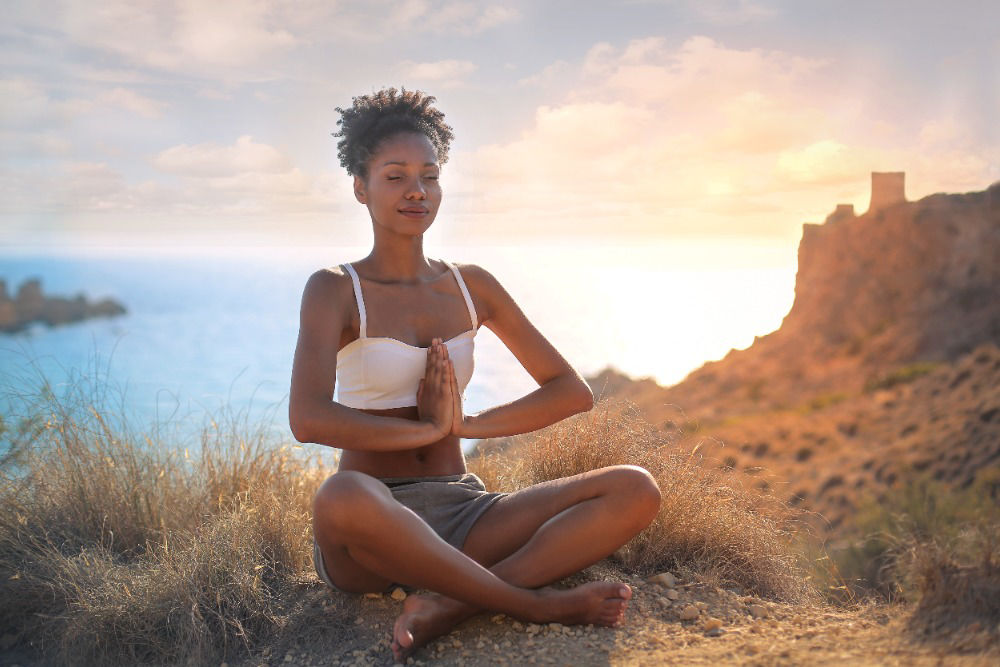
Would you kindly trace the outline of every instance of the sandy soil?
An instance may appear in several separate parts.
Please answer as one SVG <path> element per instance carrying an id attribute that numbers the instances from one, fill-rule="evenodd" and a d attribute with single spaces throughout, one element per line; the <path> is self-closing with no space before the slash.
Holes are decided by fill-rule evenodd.
<path id="1" fill-rule="evenodd" d="M 799 664 L 916 665 L 1000 665 L 1000 627 L 984 628 L 978 622 L 946 636 L 926 638 L 910 627 L 910 609 L 894 605 L 872 605 L 846 609 L 819 604 L 797 605 L 773 602 L 725 589 L 692 575 L 670 587 L 640 579 L 629 581 L 635 592 L 624 626 L 615 628 L 526 625 L 502 615 L 481 615 L 417 651 L 410 661 L 417 665 L 546 665 L 727 664 L 776 665 Z M 301 606 L 285 630 L 265 651 L 240 664 L 244 666 L 393 665 L 389 643 L 391 627 L 403 603 L 390 597 L 331 595 L 315 584 L 304 584 Z M 680 620 L 686 607 L 695 619 Z M 598 575 L 593 569 L 580 576 L 580 580 Z"/>

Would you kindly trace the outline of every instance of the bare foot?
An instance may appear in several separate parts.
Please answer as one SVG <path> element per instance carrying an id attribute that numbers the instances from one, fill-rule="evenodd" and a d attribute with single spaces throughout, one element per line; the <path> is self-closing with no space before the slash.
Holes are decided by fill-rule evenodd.
<path id="1" fill-rule="evenodd" d="M 560 622 L 567 625 L 589 624 L 605 626 L 615 626 L 622 622 L 628 601 L 632 596 L 632 590 L 628 585 L 618 582 L 600 582 L 587 583 L 568 590 L 544 589 L 539 591 L 553 607 L 544 612 L 548 618 L 540 619 L 546 622 Z"/>
<path id="2" fill-rule="evenodd" d="M 627 584 L 612 582 L 591 582 L 571 589 L 563 590 L 547 588 L 538 590 L 540 604 L 534 609 L 527 609 L 521 614 L 510 614 L 526 621 L 539 622 L 558 622 L 570 625 L 591 624 L 611 627 L 623 622 L 626 605 L 633 593 Z M 391 646 L 395 660 L 402 663 L 419 647 L 446 633 L 477 611 L 468 605 L 437 594 L 410 595 L 404 602 L 403 610 L 395 622 Z"/>
<path id="3" fill-rule="evenodd" d="M 447 633 L 459 623 L 470 615 L 469 606 L 437 594 L 426 595 L 409 595 L 404 602 L 403 610 L 395 622 L 391 644 L 394 657 L 397 662 L 404 662 L 416 649 L 437 637 Z"/>

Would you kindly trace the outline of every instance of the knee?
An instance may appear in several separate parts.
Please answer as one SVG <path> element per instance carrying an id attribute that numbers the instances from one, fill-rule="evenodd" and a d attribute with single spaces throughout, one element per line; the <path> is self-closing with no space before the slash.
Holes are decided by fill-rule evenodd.
<path id="1" fill-rule="evenodd" d="M 661 502 L 661 495 L 659 487 L 655 479 L 648 471 L 641 467 L 632 465 L 623 465 L 612 468 L 611 473 L 614 477 L 616 489 L 626 500 L 629 510 L 629 516 L 635 518 L 637 522 L 641 522 L 643 528 L 651 522 L 658 514 Z"/>
<path id="2" fill-rule="evenodd" d="M 385 487 L 376 479 L 366 474 L 354 471 L 341 471 L 326 479 L 316 493 L 313 503 L 313 523 L 321 523 L 332 528 L 346 528 L 372 519 L 388 493 Z"/>

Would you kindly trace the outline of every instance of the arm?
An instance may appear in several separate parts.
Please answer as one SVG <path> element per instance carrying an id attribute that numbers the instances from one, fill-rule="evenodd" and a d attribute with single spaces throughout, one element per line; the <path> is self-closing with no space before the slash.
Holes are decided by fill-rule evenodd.
<path id="1" fill-rule="evenodd" d="M 539 385 L 538 389 L 512 402 L 485 410 L 475 415 L 466 415 L 463 420 L 456 417 L 452 432 L 467 438 L 485 438 L 519 434 L 543 428 L 577 413 L 589 410 L 593 405 L 593 395 L 588 385 L 542 334 L 534 327 L 504 288 L 488 271 L 473 265 L 465 265 L 462 271 L 468 285 L 485 304 L 486 318 L 483 323 L 497 335 Z"/>
<path id="2" fill-rule="evenodd" d="M 353 304 L 353 290 L 349 278 L 331 271 L 318 271 L 310 277 L 304 290 L 300 315 L 300 329 L 294 357 L 289 402 L 289 424 L 296 440 L 328 445 L 344 449 L 387 451 L 411 449 L 432 443 L 447 435 L 452 419 L 449 407 L 448 414 L 423 413 L 420 421 L 372 415 L 333 401 L 336 372 L 336 357 L 341 333 L 347 324 L 348 304 Z"/>

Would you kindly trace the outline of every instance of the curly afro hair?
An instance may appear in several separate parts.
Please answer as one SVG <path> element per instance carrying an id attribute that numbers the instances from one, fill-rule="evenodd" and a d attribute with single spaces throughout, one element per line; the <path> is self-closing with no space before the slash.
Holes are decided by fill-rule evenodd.
<path id="1" fill-rule="evenodd" d="M 337 145 L 340 163 L 350 175 L 367 178 L 367 162 L 383 141 L 392 136 L 402 132 L 414 132 L 426 135 L 436 150 L 438 161 L 442 164 L 447 161 L 449 145 L 453 137 L 452 128 L 444 122 L 444 114 L 430 105 L 437 99 L 420 91 L 408 91 L 404 89 L 387 88 L 368 95 L 353 97 L 351 108 L 335 108 L 342 116 L 337 122 L 341 129 L 332 136 L 341 137 Z"/>

